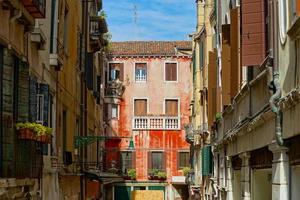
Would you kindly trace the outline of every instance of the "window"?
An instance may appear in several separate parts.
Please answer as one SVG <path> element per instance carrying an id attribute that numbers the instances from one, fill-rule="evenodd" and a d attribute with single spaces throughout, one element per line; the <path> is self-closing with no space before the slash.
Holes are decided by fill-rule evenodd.
<path id="1" fill-rule="evenodd" d="M 44 95 L 42 94 L 38 94 L 37 97 L 37 118 L 36 122 L 43 124 L 43 120 L 44 106 Z"/>
<path id="2" fill-rule="evenodd" d="M 200 58 L 199 56 L 200 62 L 200 68 L 203 68 L 204 66 L 204 43 L 202 40 L 200 43 Z"/>
<path id="3" fill-rule="evenodd" d="M 121 152 L 121 169 L 123 173 L 126 173 L 128 169 L 132 169 L 133 167 L 133 159 L 134 157 L 132 152 L 127 151 L 125 152 Z"/>
<path id="4" fill-rule="evenodd" d="M 165 81 L 177 81 L 177 63 L 165 63 Z"/>
<path id="5" fill-rule="evenodd" d="M 123 81 L 123 64 L 121 63 L 110 63 L 109 66 L 109 81 L 113 81 L 117 79 L 120 79 L 118 80 Z"/>
<path id="6" fill-rule="evenodd" d="M 147 99 L 135 99 L 134 102 L 134 116 L 146 116 L 147 114 Z"/>
<path id="7" fill-rule="evenodd" d="M 145 63 L 136 63 L 135 66 L 135 81 L 138 82 L 146 82 L 147 78 L 147 64 Z"/>
<path id="8" fill-rule="evenodd" d="M 149 152 L 149 169 L 159 169 L 164 170 L 165 168 L 165 163 L 164 152 Z"/>
<path id="9" fill-rule="evenodd" d="M 166 99 L 165 102 L 165 115 L 168 116 L 178 116 L 178 99 Z"/>
<path id="10" fill-rule="evenodd" d="M 67 149 L 67 111 L 65 110 L 63 110 L 62 115 L 62 125 L 63 141 L 63 151 L 65 152 Z"/>
<path id="11" fill-rule="evenodd" d="M 179 152 L 178 161 L 178 168 L 181 169 L 185 167 L 189 167 L 190 166 L 190 162 L 189 164 L 190 157 L 189 152 Z"/>
<path id="12" fill-rule="evenodd" d="M 114 118 L 118 118 L 118 105 L 116 104 L 112 104 L 111 109 L 112 107 L 111 112 L 111 117 Z"/>
<path id="13" fill-rule="evenodd" d="M 67 50 L 68 48 L 68 31 L 69 25 L 68 27 L 69 22 L 69 18 L 68 13 L 69 12 L 67 8 L 65 8 L 64 19 L 64 36 L 63 41 L 64 49 Z"/>

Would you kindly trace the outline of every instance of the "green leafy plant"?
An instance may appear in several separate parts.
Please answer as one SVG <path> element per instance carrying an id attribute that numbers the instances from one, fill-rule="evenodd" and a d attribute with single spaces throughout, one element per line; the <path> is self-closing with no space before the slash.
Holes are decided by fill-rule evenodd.
<path id="1" fill-rule="evenodd" d="M 50 135 L 51 137 L 52 133 L 52 130 L 53 132 L 52 128 L 47 127 L 42 125 L 42 124 L 27 122 L 23 123 L 17 123 L 16 125 L 16 129 L 18 130 L 25 129 L 29 129 L 33 131 L 37 136 L 46 135 Z"/>
<path id="2" fill-rule="evenodd" d="M 222 119 L 222 113 L 216 113 L 215 118 L 216 122 L 220 122 Z"/>
<path id="3" fill-rule="evenodd" d="M 167 178 L 167 176 L 166 172 L 160 171 L 157 173 L 158 178 L 165 179 Z"/>
<path id="4" fill-rule="evenodd" d="M 99 17 L 100 17 L 104 19 L 107 17 L 107 16 L 104 10 L 101 10 L 99 13 Z"/>
<path id="5" fill-rule="evenodd" d="M 191 168 L 189 167 L 185 167 L 182 169 L 184 176 L 186 176 L 191 172 Z"/>
<path id="6" fill-rule="evenodd" d="M 136 169 L 129 169 L 127 170 L 127 174 L 131 179 L 135 179 L 136 177 Z"/>

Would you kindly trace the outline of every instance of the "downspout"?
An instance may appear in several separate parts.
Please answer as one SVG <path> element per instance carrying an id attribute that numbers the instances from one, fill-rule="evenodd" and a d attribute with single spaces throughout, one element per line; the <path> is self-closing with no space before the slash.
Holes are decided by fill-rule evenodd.
<path id="1" fill-rule="evenodd" d="M 271 44 L 273 47 L 274 51 L 271 51 L 270 53 L 273 58 L 273 80 L 271 83 L 270 89 L 274 90 L 273 91 L 273 94 L 270 99 L 269 102 L 270 108 L 271 106 L 271 111 L 276 114 L 275 121 L 275 137 L 276 141 L 279 146 L 284 146 L 284 141 L 282 135 L 282 124 L 283 116 L 282 111 L 277 103 L 281 96 L 282 95 L 281 90 L 279 75 L 278 60 L 278 28 L 277 30 L 278 24 L 278 20 L 276 19 L 277 13 L 277 5 L 275 0 L 270 3 L 274 4 L 270 6 L 272 10 L 271 13 L 271 17 L 273 28 L 271 28 L 271 38 L 272 36 Z M 274 56 L 272 55 L 273 53 L 274 52 Z"/>

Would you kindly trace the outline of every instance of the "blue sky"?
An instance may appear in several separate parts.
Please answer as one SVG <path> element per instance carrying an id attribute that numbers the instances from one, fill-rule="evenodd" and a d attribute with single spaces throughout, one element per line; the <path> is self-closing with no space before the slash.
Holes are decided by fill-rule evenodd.
<path id="1" fill-rule="evenodd" d="M 188 34 L 189 34 L 195 31 L 196 21 L 196 9 L 195 0 L 103 0 L 103 4 L 104 10 L 107 16 L 107 20 L 110 32 L 111 32 L 113 41 L 150 40 L 184 40 L 188 39 Z M 134 22 L 134 5 L 136 5 L 137 15 L 137 26 Z"/>

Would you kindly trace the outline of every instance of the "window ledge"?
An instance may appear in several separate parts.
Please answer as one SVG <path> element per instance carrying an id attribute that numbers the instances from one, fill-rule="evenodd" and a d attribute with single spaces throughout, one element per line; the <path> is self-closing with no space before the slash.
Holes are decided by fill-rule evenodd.
<path id="1" fill-rule="evenodd" d="M 295 16 L 290 27 L 288 31 L 287 32 L 288 35 L 293 39 L 295 39 L 300 36 L 300 16 L 296 16 L 296 18 Z"/>

